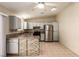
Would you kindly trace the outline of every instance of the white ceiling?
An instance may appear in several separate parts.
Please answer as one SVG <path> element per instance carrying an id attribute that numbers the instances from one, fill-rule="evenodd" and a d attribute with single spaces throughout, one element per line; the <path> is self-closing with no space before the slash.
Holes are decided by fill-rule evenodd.
<path id="1" fill-rule="evenodd" d="M 18 16 L 25 17 L 23 16 L 32 17 L 36 17 L 43 16 L 47 16 L 54 15 L 52 16 L 56 15 L 61 11 L 67 6 L 71 3 L 65 2 L 50 2 L 46 3 L 46 5 L 44 9 L 33 8 L 35 7 L 37 3 L 31 2 L 0 2 L 0 6 L 1 5 L 9 9 L 10 10 L 11 10 L 17 14 Z M 58 8 L 57 9 L 57 10 L 53 12 L 53 11 L 50 10 L 54 7 Z M 49 7 L 49 5 L 50 5 L 50 6 Z"/>

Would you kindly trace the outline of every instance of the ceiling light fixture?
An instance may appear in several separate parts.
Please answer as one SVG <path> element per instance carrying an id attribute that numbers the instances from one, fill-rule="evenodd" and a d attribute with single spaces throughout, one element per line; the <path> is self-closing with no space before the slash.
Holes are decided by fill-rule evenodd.
<path id="1" fill-rule="evenodd" d="M 52 11 L 56 11 L 58 9 L 55 7 L 50 10 Z"/>
<path id="2" fill-rule="evenodd" d="M 37 6 L 36 7 L 40 9 L 42 9 L 46 6 L 44 6 L 44 2 L 38 2 Z"/>
<path id="3" fill-rule="evenodd" d="M 23 19 L 27 19 L 30 18 L 30 15 L 26 14 L 23 14 L 22 17 Z"/>

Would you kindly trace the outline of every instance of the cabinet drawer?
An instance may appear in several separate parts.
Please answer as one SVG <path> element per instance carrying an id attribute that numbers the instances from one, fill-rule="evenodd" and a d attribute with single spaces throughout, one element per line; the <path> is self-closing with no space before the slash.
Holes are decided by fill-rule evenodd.
<path id="1" fill-rule="evenodd" d="M 9 38 L 7 42 L 9 42 L 12 43 L 10 42 L 14 43 L 18 43 L 18 38 Z"/>

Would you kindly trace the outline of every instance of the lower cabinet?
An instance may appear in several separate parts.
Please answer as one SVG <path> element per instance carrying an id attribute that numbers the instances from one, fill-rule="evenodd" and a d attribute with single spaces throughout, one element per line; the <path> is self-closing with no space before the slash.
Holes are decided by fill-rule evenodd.
<path id="1" fill-rule="evenodd" d="M 58 32 L 54 31 L 56 32 L 53 32 L 53 41 L 59 41 L 59 39 Z"/>
<path id="2" fill-rule="evenodd" d="M 8 56 L 17 56 L 15 55 L 22 56 L 35 56 L 39 55 L 40 51 L 40 46 L 39 39 L 38 35 L 37 37 L 30 37 L 20 36 L 18 37 L 12 38 L 8 38 L 7 41 L 7 52 Z"/>
<path id="3" fill-rule="evenodd" d="M 8 43 L 8 49 L 7 53 L 10 54 L 18 54 L 18 44 L 16 43 Z"/>
<path id="4" fill-rule="evenodd" d="M 41 33 L 41 36 L 40 41 L 44 41 L 44 33 Z"/>
<path id="5" fill-rule="evenodd" d="M 18 55 L 18 38 L 9 38 L 7 41 L 7 54 L 11 54 Z"/>

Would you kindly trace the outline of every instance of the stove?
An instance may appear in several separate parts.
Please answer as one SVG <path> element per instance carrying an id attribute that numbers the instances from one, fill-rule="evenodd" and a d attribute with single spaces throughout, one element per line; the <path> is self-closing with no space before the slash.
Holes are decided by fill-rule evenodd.
<path id="1" fill-rule="evenodd" d="M 33 29 L 34 30 L 33 35 L 36 36 L 40 36 L 41 34 L 40 30 L 40 26 L 34 26 Z"/>

